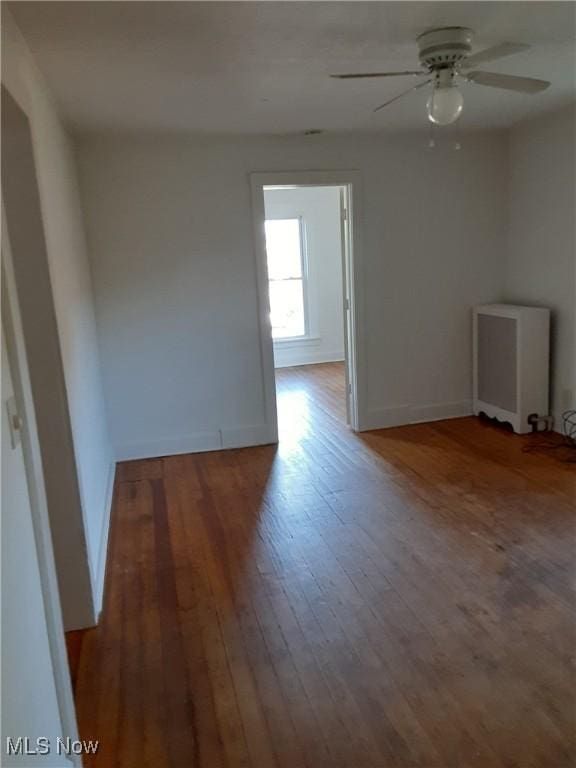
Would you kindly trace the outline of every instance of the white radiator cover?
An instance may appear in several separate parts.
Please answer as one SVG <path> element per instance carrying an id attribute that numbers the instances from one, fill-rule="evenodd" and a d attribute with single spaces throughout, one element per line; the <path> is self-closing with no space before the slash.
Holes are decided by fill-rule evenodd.
<path id="1" fill-rule="evenodd" d="M 515 432 L 522 434 L 533 430 L 528 420 L 531 415 L 545 416 L 549 415 L 549 356 L 550 312 L 546 308 L 499 304 L 490 304 L 473 307 L 473 410 L 476 415 L 483 414 L 511 424 Z"/>

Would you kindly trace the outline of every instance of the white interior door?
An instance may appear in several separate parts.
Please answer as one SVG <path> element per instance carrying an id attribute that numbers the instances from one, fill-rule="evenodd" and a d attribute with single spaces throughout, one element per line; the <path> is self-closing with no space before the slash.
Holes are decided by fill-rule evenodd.
<path id="1" fill-rule="evenodd" d="M 346 421 L 349 426 L 352 422 L 352 386 L 351 353 L 352 326 L 351 317 L 351 307 L 349 263 L 349 212 L 348 191 L 346 187 L 340 187 L 341 250 L 342 256 L 342 268 L 344 336 L 345 362 L 346 412 Z"/>
<path id="2" fill-rule="evenodd" d="M 70 766 L 70 762 L 62 755 L 56 754 L 57 738 L 64 734 L 60 713 L 46 620 L 46 615 L 32 517 L 32 512 L 20 433 L 14 420 L 18 418 L 14 401 L 14 387 L 8 359 L 4 331 L 2 327 L 1 364 L 2 408 L 1 507 L 2 546 L 1 593 L 2 687 L 2 766 Z M 24 743 L 29 751 L 38 748 L 38 737 L 50 738 L 50 754 L 23 755 Z M 19 737 L 28 738 L 27 742 L 20 741 L 20 754 L 8 754 L 8 737 L 17 746 Z"/>

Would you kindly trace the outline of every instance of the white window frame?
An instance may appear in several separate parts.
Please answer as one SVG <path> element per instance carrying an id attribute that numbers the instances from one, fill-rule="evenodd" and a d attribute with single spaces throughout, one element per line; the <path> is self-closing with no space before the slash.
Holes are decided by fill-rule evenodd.
<path id="1" fill-rule="evenodd" d="M 301 214 L 289 216 L 267 216 L 264 221 L 288 221 L 297 220 L 299 229 L 301 269 L 302 278 L 287 278 L 284 280 L 274 280 L 268 277 L 268 283 L 275 282 L 284 282 L 290 280 L 301 280 L 303 293 L 304 332 L 302 335 L 285 337 L 273 338 L 273 345 L 288 344 L 303 341 L 307 341 L 311 340 L 310 331 L 309 279 L 309 264 L 307 248 L 306 229 L 305 217 Z"/>

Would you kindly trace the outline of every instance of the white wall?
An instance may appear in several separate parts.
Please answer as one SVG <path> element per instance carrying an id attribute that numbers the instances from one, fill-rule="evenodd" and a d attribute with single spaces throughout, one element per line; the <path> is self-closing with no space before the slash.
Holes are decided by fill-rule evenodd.
<path id="1" fill-rule="evenodd" d="M 266 435 L 259 346 L 249 174 L 254 171 L 329 169 L 358 169 L 362 175 L 362 245 L 364 268 L 365 329 L 368 388 L 363 428 L 468 413 L 471 394 L 471 305 L 501 298 L 506 218 L 506 141 L 501 133 L 466 136 L 461 152 L 444 145 L 431 152 L 420 137 L 265 137 L 233 139 L 83 136 L 78 145 L 82 185 L 93 266 L 105 388 L 114 443 L 120 456 L 129 457 L 248 443 Z"/>
<path id="2" fill-rule="evenodd" d="M 506 299 L 512 302 L 545 306 L 552 310 L 551 367 L 551 407 L 557 429 L 561 429 L 561 411 L 576 407 L 576 153 L 576 115 L 574 106 L 560 111 L 519 125 L 510 132 L 509 156 L 510 170 L 508 202 L 509 206 L 508 257 L 506 263 Z"/>
<path id="3" fill-rule="evenodd" d="M 85 541 L 91 582 L 91 620 L 71 609 L 68 600 L 62 595 L 66 627 L 81 626 L 95 621 L 101 600 L 114 464 L 114 457 L 109 437 L 101 381 L 99 354 L 94 314 L 92 286 L 80 205 L 73 148 L 53 106 L 49 92 L 7 10 L 2 7 L 2 81 L 28 117 L 30 123 L 46 245 L 48 268 L 58 335 L 58 346 L 64 384 L 65 407 L 69 422 L 67 427 L 72 444 L 79 500 L 71 501 L 71 516 L 55 535 L 61 537 L 62 549 L 66 551 L 65 540 L 69 536 L 68 553 L 77 544 L 76 535 Z M 69 572 L 67 558 L 57 557 L 59 578 L 74 590 L 74 574 Z M 62 568 L 67 575 L 62 579 Z"/>
<path id="4" fill-rule="evenodd" d="M 340 187 L 302 187 L 289 189 L 271 189 L 264 192 L 266 218 L 302 218 L 304 223 L 308 272 L 308 317 L 309 321 L 308 338 L 300 340 L 274 341 L 274 358 L 276 367 L 344 360 L 344 348 L 341 223 L 340 218 Z"/>

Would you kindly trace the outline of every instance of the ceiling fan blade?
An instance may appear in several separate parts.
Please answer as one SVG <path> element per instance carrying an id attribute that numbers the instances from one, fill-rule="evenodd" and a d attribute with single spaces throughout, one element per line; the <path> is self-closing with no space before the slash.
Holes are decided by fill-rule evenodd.
<path id="1" fill-rule="evenodd" d="M 385 72 L 363 73 L 355 73 L 333 74 L 330 75 L 331 78 L 340 79 L 351 79 L 372 78 L 376 78 L 396 76 L 404 76 L 411 75 L 411 76 L 426 75 L 429 73 L 425 70 L 419 70 L 417 71 L 407 71 Z"/>
<path id="2" fill-rule="evenodd" d="M 375 113 L 379 111 L 385 107 L 409 94 L 414 91 L 432 82 L 432 79 L 428 79 L 427 81 L 421 82 L 409 89 L 403 92 L 375 108 L 373 111 Z"/>
<path id="3" fill-rule="evenodd" d="M 498 88 L 529 94 L 535 94 L 545 90 L 550 86 L 551 82 L 538 79 L 501 74 L 482 71 L 473 71 L 462 75 L 469 81 L 481 85 Z"/>
<path id="4" fill-rule="evenodd" d="M 530 45 L 517 43 L 503 42 L 472 55 L 464 60 L 463 67 L 466 68 L 512 55 L 521 52 L 530 48 Z"/>

